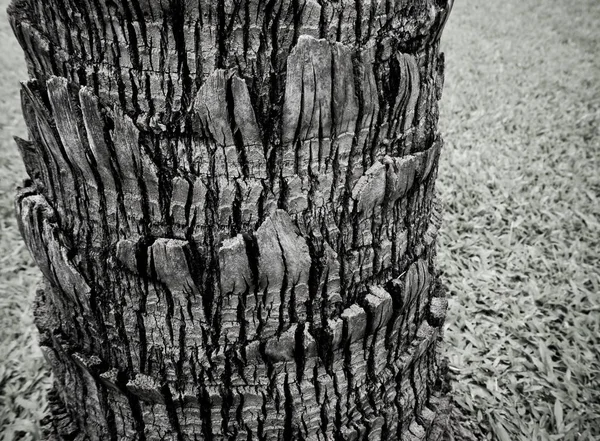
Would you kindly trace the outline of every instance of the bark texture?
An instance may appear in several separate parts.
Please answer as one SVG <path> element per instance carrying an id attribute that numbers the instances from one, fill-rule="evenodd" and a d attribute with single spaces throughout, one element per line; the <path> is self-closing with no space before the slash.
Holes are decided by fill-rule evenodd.
<path id="1" fill-rule="evenodd" d="M 424 0 L 15 0 L 9 11 L 14 30 L 26 54 L 31 80 L 22 85 L 22 103 L 30 140 L 17 139 L 30 178 L 17 195 L 16 206 L 24 239 L 45 277 L 35 304 L 43 351 L 54 373 L 51 438 L 70 440 L 438 440 L 447 426 L 447 400 L 440 392 L 440 358 L 438 348 L 447 303 L 435 269 L 435 239 L 441 216 L 433 192 L 442 141 L 436 131 L 445 62 L 437 43 L 453 1 Z"/>

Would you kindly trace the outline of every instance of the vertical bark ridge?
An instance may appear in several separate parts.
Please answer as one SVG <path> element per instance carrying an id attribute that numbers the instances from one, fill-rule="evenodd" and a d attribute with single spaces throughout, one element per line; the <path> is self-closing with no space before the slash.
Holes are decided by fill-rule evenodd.
<path id="1" fill-rule="evenodd" d="M 185 1 L 14 0 L 10 8 L 11 24 L 25 52 L 31 80 L 22 86 L 22 101 L 30 140 L 17 140 L 30 178 L 15 200 L 21 231 L 45 278 L 36 301 L 36 321 L 41 333 L 41 345 L 55 375 L 52 432 L 57 439 L 295 439 L 304 440 L 359 439 L 438 440 L 445 430 L 447 403 L 438 389 L 439 342 L 447 305 L 435 268 L 435 240 L 441 215 L 433 191 L 442 141 L 436 131 L 444 61 L 438 49 L 439 35 L 453 2 L 271 0 Z"/>

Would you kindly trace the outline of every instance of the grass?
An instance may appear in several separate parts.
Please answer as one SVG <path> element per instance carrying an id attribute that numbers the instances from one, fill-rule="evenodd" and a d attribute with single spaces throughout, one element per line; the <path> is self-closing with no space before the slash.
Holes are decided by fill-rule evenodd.
<path id="1" fill-rule="evenodd" d="M 600 209 L 600 63 L 597 52 L 600 45 L 600 4 L 595 0 L 504 0 L 458 0 L 444 36 L 447 72 L 440 127 L 447 141 L 440 170 L 439 189 L 446 208 L 440 240 L 439 262 L 451 296 L 446 335 L 446 351 L 454 378 L 454 400 L 481 426 L 489 440 L 600 440 Z M 49 379 L 36 343 L 31 308 L 34 287 L 39 277 L 18 234 L 12 206 L 13 188 L 25 174 L 11 135 L 27 137 L 18 102 L 18 81 L 26 77 L 23 59 L 6 21 L 6 0 L 0 0 L 0 263 L 0 440 L 39 439 L 39 420 L 44 416 Z"/>
<path id="2" fill-rule="evenodd" d="M 448 142 L 441 166 L 439 188 L 446 210 L 440 241 L 440 266 L 451 293 L 450 312 L 446 334 L 447 352 L 455 379 L 455 398 L 459 405 L 475 415 L 479 423 L 499 440 L 600 440 L 600 268 L 600 158 L 600 65 L 597 50 L 600 46 L 600 3 L 594 0 L 560 1 L 509 0 L 504 2 L 465 0 L 456 2 L 444 39 L 448 67 L 440 126 Z"/>
<path id="3" fill-rule="evenodd" d="M 46 392 L 50 384 L 50 378 L 45 368 L 41 352 L 36 341 L 36 331 L 33 323 L 32 306 L 35 287 L 40 277 L 19 234 L 13 207 L 14 188 L 25 176 L 25 171 L 13 140 L 12 136 L 28 137 L 22 117 L 19 98 L 19 81 L 27 77 L 23 56 L 12 34 L 5 12 L 8 2 L 0 0 L 0 290 L 0 441 L 6 441 L 40 439 L 39 422 L 46 410 Z"/>

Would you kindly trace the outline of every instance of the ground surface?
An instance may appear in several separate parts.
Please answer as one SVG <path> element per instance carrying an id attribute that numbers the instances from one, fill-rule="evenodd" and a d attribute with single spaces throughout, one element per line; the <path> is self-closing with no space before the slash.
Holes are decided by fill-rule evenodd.
<path id="1" fill-rule="evenodd" d="M 489 440 L 600 440 L 600 163 L 600 3 L 596 0 L 504 0 L 457 0 L 443 40 L 447 58 L 447 76 L 440 127 L 447 141 L 438 186 L 447 210 L 440 240 L 440 266 L 452 297 L 446 339 L 456 403 L 486 432 Z M 20 239 L 12 206 L 13 189 L 25 173 L 11 136 L 27 137 L 18 100 L 18 81 L 26 77 L 23 59 L 6 21 L 7 0 L 0 0 L 0 440 L 38 439 L 49 379 L 35 341 L 31 304 L 38 273 Z"/>

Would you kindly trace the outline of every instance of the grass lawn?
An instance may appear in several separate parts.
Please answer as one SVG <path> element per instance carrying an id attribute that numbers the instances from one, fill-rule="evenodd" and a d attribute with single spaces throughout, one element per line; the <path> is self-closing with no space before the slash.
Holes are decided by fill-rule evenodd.
<path id="1" fill-rule="evenodd" d="M 21 114 L 19 94 L 19 81 L 27 78 L 24 59 L 7 21 L 6 10 L 9 0 L 0 0 L 0 441 L 39 439 L 39 421 L 44 415 L 46 404 L 46 391 L 50 383 L 41 352 L 36 342 L 36 330 L 33 324 L 32 307 L 35 287 L 41 274 L 33 264 L 24 243 L 20 238 L 14 213 L 13 200 L 15 187 L 25 176 L 25 170 L 13 140 L 14 135 L 27 138 L 27 133 Z"/>
<path id="2" fill-rule="evenodd" d="M 452 296 L 446 336 L 447 352 L 455 378 L 455 396 L 459 405 L 473 412 L 479 422 L 500 440 L 600 440 L 600 89 L 600 3 L 596 0 L 516 0 L 496 1 L 458 0 L 443 38 L 447 59 L 447 72 L 440 127 L 447 141 L 440 172 L 439 189 L 446 208 L 439 246 L 439 263 Z"/>
<path id="3" fill-rule="evenodd" d="M 457 0 L 444 36 L 447 71 L 440 126 L 447 142 L 441 165 L 438 188 L 445 205 L 445 216 L 440 238 L 439 265 L 451 295 L 446 335 L 446 350 L 454 380 L 454 400 L 480 424 L 490 440 L 600 440 L 600 3 L 596 0 Z M 11 136 L 27 137 L 19 105 L 18 81 L 27 78 L 23 58 L 5 17 L 8 0 L 0 0 L 0 265 L 0 440 L 39 439 L 39 423 L 46 409 L 45 393 L 50 381 L 36 343 L 32 315 L 33 294 L 39 276 L 18 233 L 12 203 L 15 185 L 26 175 Z"/>

